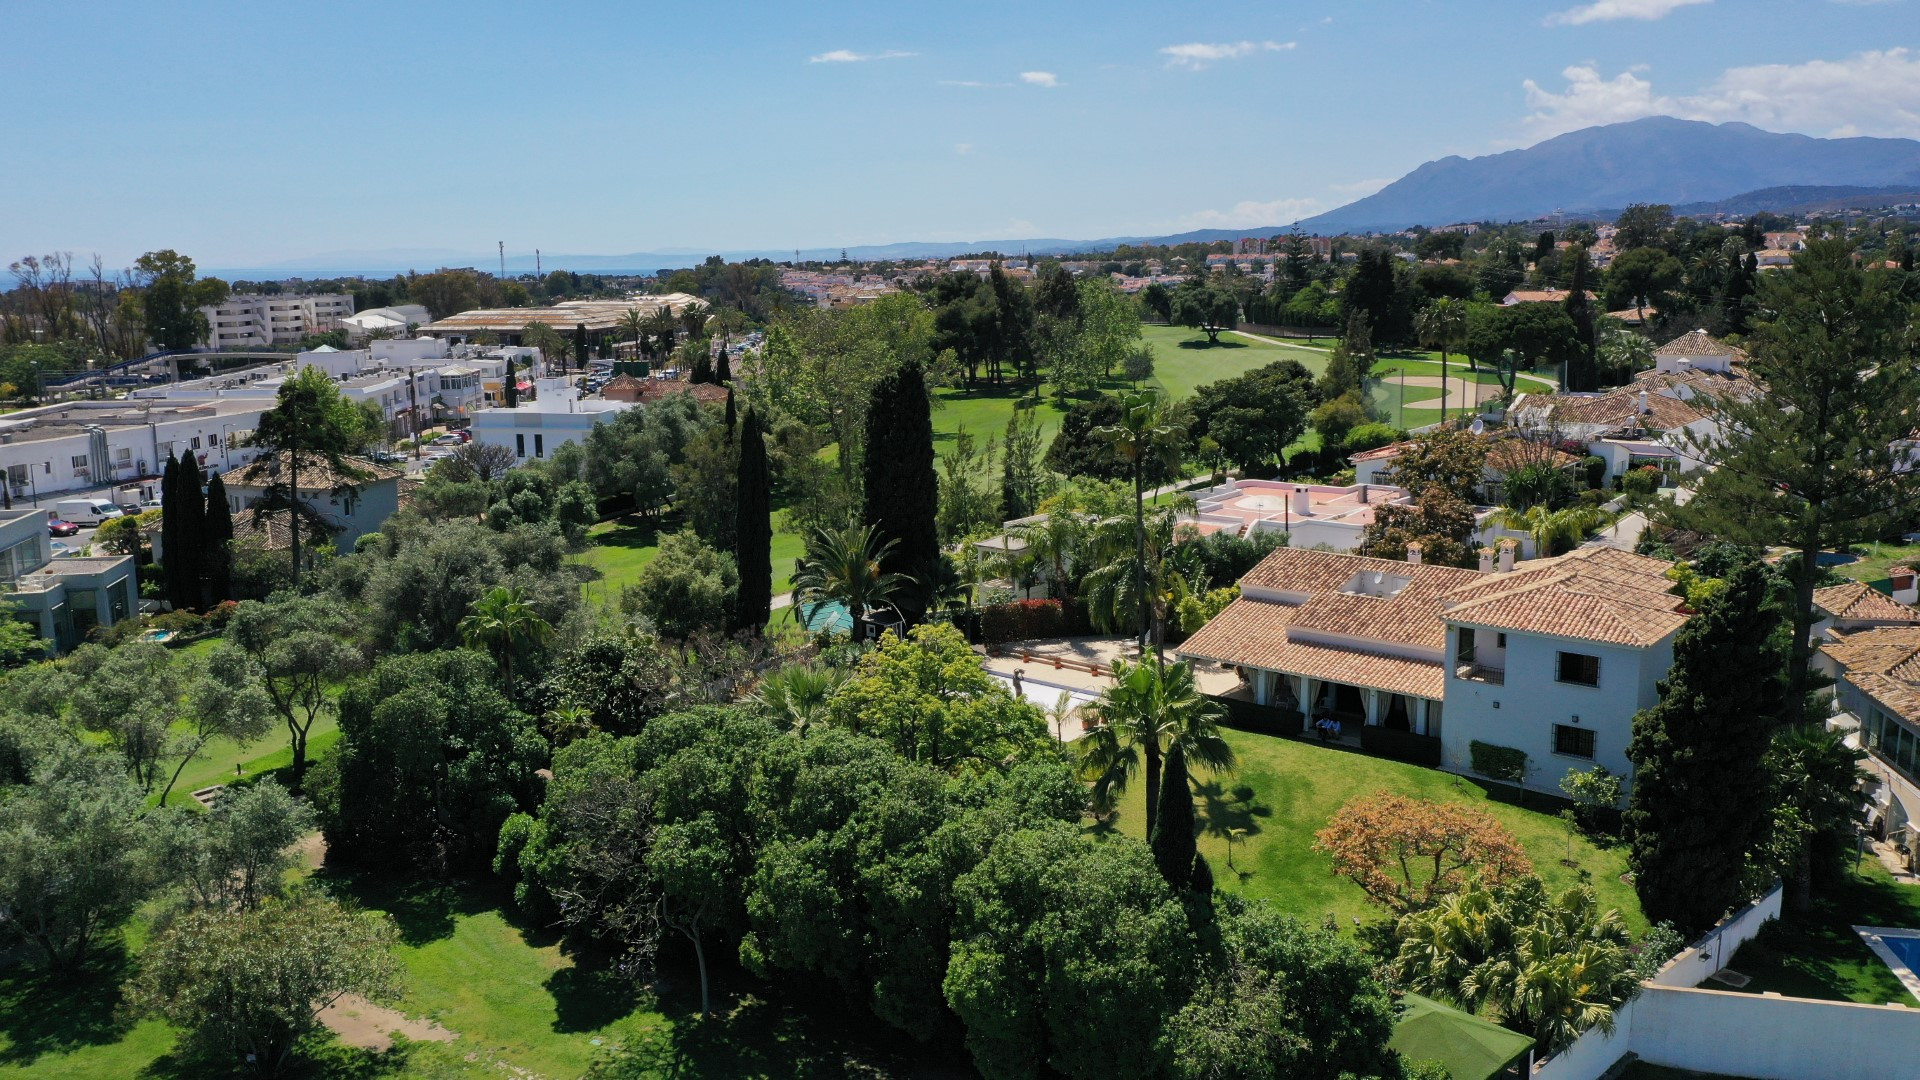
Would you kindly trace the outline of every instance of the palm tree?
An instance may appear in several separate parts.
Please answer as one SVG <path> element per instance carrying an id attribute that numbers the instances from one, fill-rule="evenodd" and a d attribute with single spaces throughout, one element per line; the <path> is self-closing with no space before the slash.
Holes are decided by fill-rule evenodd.
<path id="1" fill-rule="evenodd" d="M 1119 633 L 1144 604 L 1148 614 L 1148 636 L 1158 656 L 1171 607 L 1192 591 L 1184 575 L 1167 567 L 1168 554 L 1174 550 L 1178 522 L 1175 508 L 1163 506 L 1144 518 L 1145 546 L 1138 546 L 1131 523 L 1116 517 L 1093 527 L 1085 543 L 1082 558 L 1088 565 L 1081 582 L 1081 592 L 1090 621 L 1102 633 Z M 1144 585 L 1147 590 L 1143 596 L 1138 590 Z M 1144 554 L 1144 569 L 1139 562 Z"/>
<path id="2" fill-rule="evenodd" d="M 635 349 L 635 358 L 650 355 L 650 351 L 646 346 L 644 340 L 649 332 L 647 318 L 638 308 L 628 308 L 621 316 L 619 322 L 620 332 L 632 338 Z"/>
<path id="3" fill-rule="evenodd" d="M 1651 364 L 1655 350 L 1651 341 L 1642 335 L 1633 331 L 1617 320 L 1607 319 L 1601 333 L 1598 350 L 1602 363 L 1619 382 L 1627 382 L 1636 371 Z"/>
<path id="4" fill-rule="evenodd" d="M 671 356 L 674 346 L 678 329 L 678 323 L 670 310 L 663 306 L 647 316 L 645 323 L 648 336 L 655 342 L 655 348 L 650 353 L 657 351 L 658 355 Z"/>
<path id="5" fill-rule="evenodd" d="M 1463 301 L 1452 297 L 1439 297 L 1434 300 L 1416 317 L 1415 327 L 1423 347 L 1440 349 L 1441 354 L 1442 378 L 1441 410 L 1443 424 L 1446 419 L 1448 357 L 1450 351 L 1464 344 L 1467 326 L 1466 306 Z"/>
<path id="6" fill-rule="evenodd" d="M 710 312 L 708 306 L 703 303 L 696 302 L 685 305 L 677 316 L 677 321 L 689 338 L 697 336 L 703 331 L 707 324 Z"/>
<path id="7" fill-rule="evenodd" d="M 803 737 L 826 718 L 828 701 L 846 680 L 846 673 L 838 668 L 791 665 L 770 673 L 763 679 L 752 698 L 752 703 L 764 714 L 784 729 Z"/>
<path id="8" fill-rule="evenodd" d="M 938 615 L 950 618 L 971 608 L 972 590 L 970 584 L 952 557 L 941 553 L 930 566 L 922 567 L 921 572 L 913 576 L 908 583 L 911 592 L 916 593 L 924 611 L 930 616 Z"/>
<path id="9" fill-rule="evenodd" d="M 1786 846 L 1784 876 L 1791 886 L 1789 901 L 1803 911 L 1812 904 L 1812 883 L 1821 862 L 1832 863 L 1837 841 L 1849 842 L 1863 822 L 1860 790 L 1873 779 L 1859 764 L 1866 756 L 1866 750 L 1848 746 L 1840 735 L 1809 723 L 1786 728 L 1775 734 L 1767 757 L 1768 771 L 1775 778 L 1781 795 L 1776 819 L 1790 819 L 1794 829 L 1776 828 L 1776 833 L 1792 832 L 1792 842 Z"/>
<path id="10" fill-rule="evenodd" d="M 512 696 L 512 661 L 515 650 L 520 646 L 542 643 L 551 636 L 553 629 L 524 598 L 519 589 L 502 586 L 495 588 L 472 604 L 472 613 L 462 619 L 458 627 L 464 642 L 470 647 L 482 649 L 493 655 L 499 665 L 506 693 Z"/>
<path id="11" fill-rule="evenodd" d="M 536 321 L 526 324 L 521 335 L 523 344 L 539 349 L 543 359 L 550 364 L 557 364 L 564 369 L 567 355 L 571 349 L 571 342 L 551 327 L 543 322 Z"/>
<path id="12" fill-rule="evenodd" d="M 811 622 L 816 611 L 827 603 L 838 601 L 847 607 L 857 635 L 859 624 L 871 608 L 888 602 L 909 584 L 904 575 L 882 571 L 881 564 L 895 545 L 894 539 L 880 543 L 874 527 L 855 525 L 840 529 L 816 528 L 808 538 L 806 554 L 798 561 L 792 581 L 796 614 L 806 622 Z"/>
<path id="13" fill-rule="evenodd" d="M 1134 775 L 1142 769 L 1144 758 L 1147 835 L 1151 836 L 1158 808 L 1161 756 L 1177 744 L 1188 763 L 1218 772 L 1234 768 L 1234 753 L 1219 732 L 1218 720 L 1225 714 L 1221 705 L 1197 691 L 1191 665 L 1183 661 L 1167 665 L 1143 663 L 1128 665 L 1116 659 L 1112 668 L 1113 684 L 1090 706 L 1096 725 L 1078 741 L 1080 777 L 1092 784 L 1092 808 L 1100 817 L 1111 813 Z"/>
<path id="14" fill-rule="evenodd" d="M 1073 570 L 1085 547 L 1091 528 L 1089 517 L 1074 511 L 1059 508 L 1037 521 L 1013 525 L 1008 531 L 1010 535 L 1026 544 L 1025 553 L 1047 571 L 1051 594 L 1065 601 L 1073 598 Z"/>
<path id="15" fill-rule="evenodd" d="M 1605 521 L 1605 515 L 1595 507 L 1571 506 L 1553 511 L 1543 504 L 1531 507 L 1524 512 L 1508 508 L 1500 510 L 1495 520 L 1501 527 L 1526 531 L 1535 544 L 1535 557 L 1544 558 L 1570 550 L 1584 539 L 1586 535 Z"/>
<path id="16" fill-rule="evenodd" d="M 1134 490 L 1137 582 L 1135 586 L 1139 615 L 1139 633 L 1143 644 L 1152 633 L 1152 613 L 1146 576 L 1148 567 L 1144 513 L 1144 485 L 1148 467 L 1155 464 L 1170 466 L 1177 462 L 1183 431 L 1173 420 L 1171 407 L 1166 398 L 1154 390 L 1127 394 L 1122 400 L 1123 414 L 1120 423 L 1099 428 L 1094 432 L 1113 446 L 1116 455 L 1130 473 Z"/>

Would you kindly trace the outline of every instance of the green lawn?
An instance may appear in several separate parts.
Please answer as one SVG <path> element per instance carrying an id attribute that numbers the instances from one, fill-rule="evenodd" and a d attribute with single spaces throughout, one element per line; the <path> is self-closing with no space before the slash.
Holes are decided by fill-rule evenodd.
<path id="1" fill-rule="evenodd" d="M 1869 854 L 1843 882 L 1815 896 L 1813 908 L 1805 913 L 1790 911 L 1736 953 L 1730 967 L 1752 979 L 1743 992 L 1776 992 L 1784 995 L 1875 1004 L 1898 1002 L 1914 1008 L 1920 1004 L 1851 928 L 1856 925 L 1920 928 L 1920 886 L 1897 884 L 1881 863 Z M 1713 989 L 1734 989 L 1713 982 Z"/>
<path id="2" fill-rule="evenodd" d="M 1620 909 L 1637 935 L 1648 927 L 1631 887 L 1620 880 L 1627 867 L 1624 847 L 1601 849 L 1576 836 L 1572 868 L 1561 865 L 1567 850 L 1567 830 L 1540 796 L 1528 796 L 1532 806 L 1524 808 L 1491 797 L 1483 784 L 1451 774 L 1288 738 L 1230 730 L 1225 734 L 1239 761 L 1229 776 L 1196 776 L 1196 810 L 1201 828 L 1200 851 L 1209 859 L 1219 888 L 1270 901 L 1280 911 L 1317 924 L 1331 913 L 1342 928 L 1351 928 L 1355 917 L 1372 922 L 1385 912 L 1368 901 L 1357 886 L 1332 874 L 1328 858 L 1312 849 L 1314 836 L 1348 800 L 1382 790 L 1424 799 L 1468 803 L 1488 812 L 1518 837 L 1542 879 L 1559 888 L 1577 882 L 1581 871 L 1588 871 L 1603 905 Z M 1118 827 L 1130 835 L 1141 836 L 1145 785 L 1135 784 L 1127 791 Z M 1246 830 L 1234 844 L 1232 868 L 1227 863 L 1227 841 L 1232 829 Z"/>
<path id="3" fill-rule="evenodd" d="M 203 787 L 252 777 L 292 765 L 291 739 L 284 724 L 277 721 L 275 726 L 265 737 L 246 744 L 237 744 L 226 738 L 214 739 L 200 756 L 188 763 L 168 798 L 168 804 L 174 806 L 193 806 L 192 792 Z M 329 711 L 316 719 L 308 739 L 308 764 L 319 759 L 339 738 L 336 717 Z"/>
<path id="4" fill-rule="evenodd" d="M 1909 545 L 1886 543 L 1868 543 L 1851 549 L 1859 557 L 1857 561 L 1832 567 L 1840 575 L 1869 584 L 1883 591 L 1889 591 L 1889 569 L 1894 566 L 1920 566 L 1920 545 Z"/>
<path id="5" fill-rule="evenodd" d="M 716 966 L 714 1019 L 697 1021 L 697 978 L 670 943 L 662 979 L 651 992 L 613 970 L 606 957 L 574 955 L 549 931 L 527 925 L 498 886 L 461 883 L 405 884 L 323 871 L 319 875 L 336 894 L 393 915 L 400 928 L 404 995 L 398 1007 L 410 1017 L 430 1017 L 458 1035 L 451 1043 L 420 1042 L 381 1055 L 349 1050 L 328 1039 L 318 1062 L 293 1075 L 438 1080 L 454 1077 L 572 1078 L 617 1046 L 636 1048 L 661 1074 L 688 1077 L 801 1077 L 920 1075 L 919 1061 L 896 1059 L 884 1045 L 877 1048 L 823 1007 L 817 1014 L 760 1000 L 742 975 L 721 960 Z M 0 964 L 0 1080 L 64 1080 L 75 1077 L 188 1077 L 208 1075 L 204 1065 L 172 1056 L 175 1032 L 163 1023 L 129 1017 L 117 986 L 132 974 L 132 964 L 118 948 L 109 948 L 82 978 L 61 984 Z M 129 927 L 128 947 L 138 949 L 145 925 L 137 918 Z"/>
<path id="6" fill-rule="evenodd" d="M 1143 328 L 1144 339 L 1155 353 L 1155 381 L 1174 399 L 1189 397 L 1199 386 L 1240 375 L 1281 359 L 1296 359 L 1317 375 L 1325 370 L 1327 358 L 1324 352 L 1275 345 L 1229 333 L 1221 335 L 1218 345 L 1209 345 L 1204 334 L 1186 328 L 1151 325 Z"/>
<path id="7" fill-rule="evenodd" d="M 670 513 L 661 518 L 651 519 L 628 516 L 595 525 L 588 530 L 589 547 L 570 559 L 599 571 L 601 576 L 586 586 L 590 598 L 599 603 L 608 603 L 617 598 L 621 589 L 635 581 L 640 573 L 659 553 L 659 535 L 681 527 L 677 515 Z M 774 595 L 781 595 L 790 589 L 794 561 L 804 553 L 804 537 L 781 528 L 782 516 L 776 513 L 771 548 Z"/>

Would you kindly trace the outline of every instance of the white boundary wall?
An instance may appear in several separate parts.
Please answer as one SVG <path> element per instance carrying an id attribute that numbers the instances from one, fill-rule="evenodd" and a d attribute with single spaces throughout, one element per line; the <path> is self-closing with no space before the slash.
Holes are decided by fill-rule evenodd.
<path id="1" fill-rule="evenodd" d="M 1694 985 L 1719 970 L 1762 925 L 1779 915 L 1782 890 L 1779 884 L 1763 898 L 1726 920 L 1644 983 L 1641 994 L 1618 1012 L 1614 1034 L 1591 1031 L 1534 1070 L 1533 1080 L 1596 1080 L 1629 1051 L 1656 1065 L 1767 1080 L 1909 1080 L 1920 1075 L 1920 1010 L 1891 1005 L 1868 1005 L 1700 989 Z"/>

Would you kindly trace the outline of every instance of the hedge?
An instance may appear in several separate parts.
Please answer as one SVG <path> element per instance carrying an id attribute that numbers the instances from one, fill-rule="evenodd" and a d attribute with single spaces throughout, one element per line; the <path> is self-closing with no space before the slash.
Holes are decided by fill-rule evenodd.
<path id="1" fill-rule="evenodd" d="M 1519 749 L 1490 744 L 1474 740 L 1469 743 L 1471 766 L 1475 772 L 1493 779 L 1520 785 L 1524 783 L 1527 767 L 1527 754 Z"/>
<path id="2" fill-rule="evenodd" d="M 985 608 L 980 611 L 980 635 L 983 643 L 993 645 L 1015 641 L 1069 636 L 1070 621 L 1067 610 L 1058 599 L 1018 601 Z"/>

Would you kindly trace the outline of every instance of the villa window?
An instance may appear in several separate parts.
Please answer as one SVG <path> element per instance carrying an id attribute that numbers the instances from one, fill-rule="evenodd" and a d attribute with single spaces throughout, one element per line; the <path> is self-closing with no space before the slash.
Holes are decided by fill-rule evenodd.
<path id="1" fill-rule="evenodd" d="M 535 457 L 544 457 L 543 434 L 536 433 L 534 436 Z"/>
<path id="2" fill-rule="evenodd" d="M 1590 655 L 1563 651 L 1557 653 L 1556 668 L 1556 682 L 1593 687 L 1597 686 L 1599 679 L 1599 657 Z"/>
<path id="3" fill-rule="evenodd" d="M 1553 749 L 1555 754 L 1577 757 L 1591 760 L 1595 755 L 1595 734 L 1593 730 L 1567 725 L 1554 725 L 1553 734 Z"/>
<path id="4" fill-rule="evenodd" d="M 517 456 L 523 459 L 526 455 L 525 436 L 523 432 L 515 435 L 516 440 Z"/>

